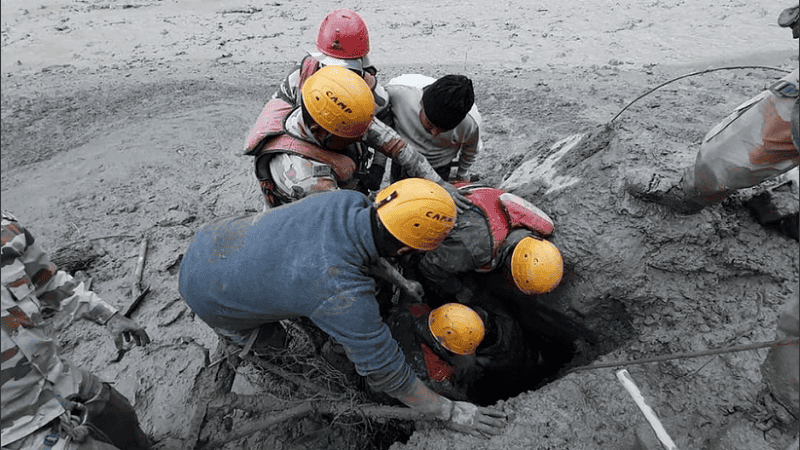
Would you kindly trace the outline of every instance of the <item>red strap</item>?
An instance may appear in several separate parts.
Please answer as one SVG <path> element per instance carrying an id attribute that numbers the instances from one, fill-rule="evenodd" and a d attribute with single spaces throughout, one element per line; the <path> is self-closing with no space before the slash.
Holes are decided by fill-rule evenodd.
<path id="1" fill-rule="evenodd" d="M 424 353 L 427 371 L 431 380 L 439 382 L 452 380 L 455 376 L 453 367 L 437 356 L 428 346 L 421 342 L 421 347 Z"/>

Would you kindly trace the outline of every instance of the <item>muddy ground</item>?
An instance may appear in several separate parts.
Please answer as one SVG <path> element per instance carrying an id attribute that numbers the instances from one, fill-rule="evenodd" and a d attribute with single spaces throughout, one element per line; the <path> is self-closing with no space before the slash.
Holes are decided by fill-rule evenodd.
<path id="1" fill-rule="evenodd" d="M 403 73 L 465 73 L 474 79 L 486 150 L 473 168 L 483 182 L 502 186 L 534 202 L 556 221 L 553 242 L 562 250 L 567 268 L 563 284 L 544 299 L 603 336 L 598 362 L 621 361 L 773 340 L 776 312 L 798 287 L 798 242 L 777 228 L 761 226 L 738 195 L 695 216 L 680 216 L 633 198 L 623 189 L 625 178 L 655 170 L 671 176 L 692 162 L 703 134 L 728 112 L 784 74 L 779 70 L 751 68 L 719 71 L 674 82 L 640 100 L 612 121 L 616 114 L 643 92 L 677 76 L 711 67 L 760 65 L 786 70 L 797 67 L 797 41 L 774 23 L 782 7 L 771 2 L 561 2 L 446 3 L 410 2 L 403 4 L 318 2 L 308 9 L 282 2 L 84 1 L 63 4 L 41 0 L 2 3 L 2 206 L 17 215 L 50 251 L 79 246 L 97 257 L 82 273 L 105 300 L 122 307 L 128 303 L 141 239 L 150 241 L 143 277 L 152 290 L 134 316 L 155 341 L 148 348 L 131 350 L 117 363 L 115 347 L 102 328 L 83 322 L 59 332 L 65 356 L 109 381 L 133 401 L 144 428 L 162 449 L 186 448 L 191 416 L 192 386 L 218 344 L 211 331 L 191 314 L 177 293 L 177 262 L 195 230 L 209 219 L 261 208 L 249 160 L 238 155 L 244 136 L 280 78 L 313 42 L 318 21 L 331 9 L 348 6 L 363 12 L 372 32 L 373 60 L 383 81 Z M 225 448 L 537 449 L 632 449 L 637 435 L 653 438 L 643 416 L 609 368 L 572 373 L 536 391 L 523 392 L 499 404 L 511 417 L 505 433 L 487 441 L 416 423 L 388 423 L 318 415 L 261 432 Z M 773 427 L 757 398 L 762 386 L 759 366 L 767 351 L 759 350 L 627 367 L 679 448 L 783 449 L 798 433 Z M 292 386 L 243 368 L 235 389 L 243 393 L 269 393 L 294 403 L 303 397 Z M 558 152 L 560 140 L 609 124 L 608 138 Z M 234 429 L 251 424 L 254 418 L 237 412 L 227 422 Z"/>

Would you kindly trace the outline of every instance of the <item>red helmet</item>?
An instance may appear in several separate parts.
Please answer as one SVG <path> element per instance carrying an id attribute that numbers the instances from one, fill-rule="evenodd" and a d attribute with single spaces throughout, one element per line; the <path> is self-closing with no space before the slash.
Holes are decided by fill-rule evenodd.
<path id="1" fill-rule="evenodd" d="M 369 42 L 369 35 L 366 23 L 355 11 L 348 9 L 339 9 L 331 12 L 323 19 L 319 27 L 316 45 L 318 50 L 328 56 L 341 59 L 357 59 L 366 56 L 370 49 Z"/>

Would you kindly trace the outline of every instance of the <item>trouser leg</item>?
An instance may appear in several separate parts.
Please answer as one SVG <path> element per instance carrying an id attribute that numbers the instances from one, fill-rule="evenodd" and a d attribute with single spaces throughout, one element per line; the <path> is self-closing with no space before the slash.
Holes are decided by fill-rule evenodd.
<path id="1" fill-rule="evenodd" d="M 681 186 L 688 199 L 702 205 L 708 205 L 720 202 L 731 193 L 737 190 L 754 186 L 791 169 L 800 163 L 800 157 L 791 137 L 791 115 L 796 102 L 795 98 L 779 95 L 769 89 L 743 104 L 708 132 L 701 144 L 693 170 L 684 176 Z M 788 82 L 797 83 L 797 70 L 783 79 Z"/>
<path id="2" fill-rule="evenodd" d="M 796 418 L 800 418 L 800 390 L 798 378 L 800 369 L 798 363 L 798 344 L 771 347 L 761 368 L 762 374 L 772 396 Z M 800 289 L 795 294 L 794 299 L 784 306 L 778 320 L 776 337 L 779 339 L 800 336 Z"/>
<path id="3" fill-rule="evenodd" d="M 88 371 L 84 371 L 79 393 L 69 397 L 69 400 L 81 403 L 87 410 L 87 421 L 103 434 L 96 437 L 100 440 L 108 440 L 110 444 L 121 449 L 142 450 L 149 449 L 149 440 L 141 428 L 135 411 L 128 399 L 108 383 L 104 382 Z"/>

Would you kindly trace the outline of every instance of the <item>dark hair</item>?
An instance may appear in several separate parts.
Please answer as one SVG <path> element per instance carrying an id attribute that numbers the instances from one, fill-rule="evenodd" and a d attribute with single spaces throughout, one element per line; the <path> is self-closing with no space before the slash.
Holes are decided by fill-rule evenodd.
<path id="1" fill-rule="evenodd" d="M 372 207 L 370 218 L 373 237 L 379 255 L 383 257 L 388 256 L 395 256 L 398 250 L 406 245 L 391 234 L 386 228 L 377 215 L 377 209 Z"/>
<path id="2" fill-rule="evenodd" d="M 468 77 L 461 75 L 454 75 L 450 74 L 442 77 L 423 89 L 422 101 L 425 114 L 433 125 L 446 131 L 453 129 L 464 119 L 474 103 L 474 94 L 472 82 Z"/>

